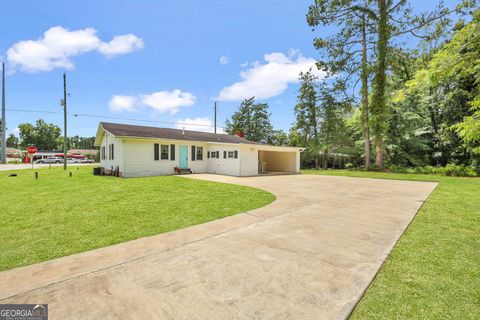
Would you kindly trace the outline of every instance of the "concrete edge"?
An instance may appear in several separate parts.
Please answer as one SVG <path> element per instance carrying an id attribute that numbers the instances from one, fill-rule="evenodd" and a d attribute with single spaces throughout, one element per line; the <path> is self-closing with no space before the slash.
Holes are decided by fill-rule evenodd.
<path id="1" fill-rule="evenodd" d="M 368 290 L 372 285 L 372 284 L 376 279 L 381 270 L 383 269 L 385 264 L 397 246 L 400 240 L 418 215 L 423 206 L 428 200 L 432 193 L 435 191 L 439 184 L 439 182 L 431 181 L 432 182 L 427 181 L 423 181 L 411 180 L 417 182 L 425 182 L 434 183 L 435 185 L 434 187 L 427 196 L 424 201 L 422 201 L 414 215 L 407 225 L 403 232 L 395 239 L 393 245 L 387 254 L 383 258 L 380 266 L 373 275 L 369 281 L 368 285 L 363 289 L 361 293 L 357 298 L 351 305 L 344 319 L 349 319 L 355 310 L 358 305 L 365 295 Z M 401 181 L 411 181 L 409 180 L 398 180 Z M 389 179 L 381 179 L 384 180 L 391 180 Z"/>

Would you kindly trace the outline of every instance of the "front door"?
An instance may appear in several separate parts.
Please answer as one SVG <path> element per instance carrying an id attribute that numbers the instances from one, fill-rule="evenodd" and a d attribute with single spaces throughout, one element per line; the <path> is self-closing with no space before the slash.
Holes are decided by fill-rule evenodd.
<path id="1" fill-rule="evenodd" d="M 188 168 L 188 146 L 182 145 L 180 145 L 179 148 L 179 168 L 186 169 L 184 168 Z"/>

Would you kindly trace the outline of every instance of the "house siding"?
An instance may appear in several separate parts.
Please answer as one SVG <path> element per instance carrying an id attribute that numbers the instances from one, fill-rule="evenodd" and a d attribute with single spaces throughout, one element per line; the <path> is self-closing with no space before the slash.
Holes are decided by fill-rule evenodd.
<path id="1" fill-rule="evenodd" d="M 247 146 L 242 146 L 239 153 L 240 163 L 240 167 L 239 176 L 251 176 L 258 175 L 258 149 L 253 147 Z"/>
<path id="2" fill-rule="evenodd" d="M 124 156 L 125 170 L 124 175 L 126 178 L 133 177 L 147 176 L 164 175 L 174 174 L 174 167 L 179 167 L 179 146 L 183 145 L 187 146 L 188 154 L 188 167 L 195 173 L 207 173 L 207 144 L 202 142 L 178 141 L 174 140 L 136 139 L 124 139 Z M 169 156 L 167 160 L 154 160 L 154 143 L 161 145 L 168 145 Z M 192 146 L 203 147 L 203 160 L 192 160 Z M 175 144 L 175 160 L 170 160 L 171 144 Z"/>
<path id="3" fill-rule="evenodd" d="M 105 159 L 100 158 L 100 166 L 107 170 L 115 170 L 117 166 L 122 174 L 124 171 L 124 145 L 121 139 L 116 138 L 108 132 L 105 132 L 100 147 L 100 151 L 105 146 Z M 110 158 L 110 150 L 109 145 L 114 144 L 114 158 L 112 161 Z"/>
<path id="4" fill-rule="evenodd" d="M 230 175 L 235 176 L 239 176 L 240 158 L 240 149 L 236 146 L 225 144 L 209 144 L 208 150 L 211 152 L 219 151 L 219 158 L 210 158 L 208 162 L 208 173 Z M 237 151 L 239 154 L 237 159 L 233 158 L 228 158 L 228 151 L 233 152 Z M 227 158 L 224 158 L 224 151 L 227 152 Z"/>

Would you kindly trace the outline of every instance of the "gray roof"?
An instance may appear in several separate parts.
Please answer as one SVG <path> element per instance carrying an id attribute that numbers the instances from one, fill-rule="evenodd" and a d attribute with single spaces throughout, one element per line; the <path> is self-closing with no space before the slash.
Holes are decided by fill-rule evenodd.
<path id="1" fill-rule="evenodd" d="M 149 138 L 170 139 L 181 140 L 198 141 L 209 142 L 228 143 L 259 144 L 234 135 L 209 133 L 205 132 L 185 130 L 180 129 L 164 128 L 141 126 L 131 125 L 101 122 L 100 125 L 107 131 L 117 137 L 132 137 Z"/>

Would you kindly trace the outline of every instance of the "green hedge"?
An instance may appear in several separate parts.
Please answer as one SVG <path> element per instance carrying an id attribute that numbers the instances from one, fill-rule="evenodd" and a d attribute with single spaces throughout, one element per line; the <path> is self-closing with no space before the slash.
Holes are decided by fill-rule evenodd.
<path id="1" fill-rule="evenodd" d="M 396 166 L 390 166 L 389 168 L 392 172 L 399 173 L 406 173 L 429 174 L 442 175 L 447 176 L 470 177 L 476 177 L 480 176 L 479 170 L 470 166 L 466 166 L 449 164 L 445 167 L 427 166 L 411 168 Z"/>

